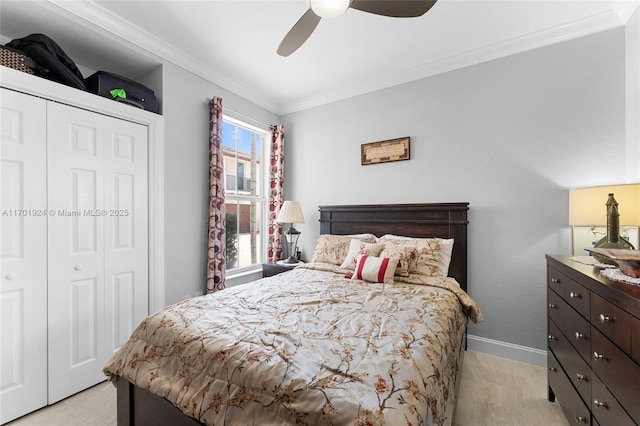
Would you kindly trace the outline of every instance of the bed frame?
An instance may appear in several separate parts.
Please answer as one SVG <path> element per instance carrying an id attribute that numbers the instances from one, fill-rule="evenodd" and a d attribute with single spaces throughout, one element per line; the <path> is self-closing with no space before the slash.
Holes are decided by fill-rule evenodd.
<path id="1" fill-rule="evenodd" d="M 463 290 L 467 291 L 467 216 L 469 203 L 404 204 L 386 205 L 364 205 L 320 206 L 320 234 L 345 234 L 372 233 L 379 237 L 385 234 L 391 234 L 421 238 L 434 237 L 448 239 L 455 239 L 449 271 L 449 275 L 457 280 Z"/>
<path id="2" fill-rule="evenodd" d="M 449 275 L 455 278 L 464 290 L 467 291 L 467 223 L 468 203 L 454 203 L 367 205 L 320 206 L 320 234 L 344 234 L 371 233 L 377 235 L 392 234 L 423 238 L 427 237 L 450 238 L 455 239 L 449 271 Z M 134 385 L 119 376 L 116 381 L 117 393 L 117 426 L 203 426 L 201 423 L 185 415 L 165 399 Z M 461 368 L 460 364 L 456 388 L 456 392 L 459 385 Z M 461 344 L 461 352 L 465 345 Z"/>

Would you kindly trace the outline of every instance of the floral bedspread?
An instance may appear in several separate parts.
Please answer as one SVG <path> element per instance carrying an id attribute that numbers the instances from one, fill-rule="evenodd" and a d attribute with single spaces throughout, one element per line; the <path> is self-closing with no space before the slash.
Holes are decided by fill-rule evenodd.
<path id="1" fill-rule="evenodd" d="M 451 278 L 431 278 L 419 285 L 412 283 L 377 284 L 347 280 L 344 274 L 310 266 L 172 305 L 145 319 L 103 369 L 107 376 L 119 376 L 168 400 L 188 415 L 208 425 L 370 425 L 451 425 L 455 378 L 459 365 L 458 352 L 468 316 L 481 321 L 481 312 Z"/>

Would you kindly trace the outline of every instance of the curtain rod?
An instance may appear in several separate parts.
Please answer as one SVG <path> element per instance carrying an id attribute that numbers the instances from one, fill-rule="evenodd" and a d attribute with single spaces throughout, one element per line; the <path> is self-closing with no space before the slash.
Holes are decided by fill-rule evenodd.
<path id="1" fill-rule="evenodd" d="M 229 108 L 223 106 L 222 110 L 223 114 L 227 111 L 235 115 L 239 116 L 243 118 L 251 121 L 255 124 L 266 127 L 267 129 L 271 129 L 276 125 L 272 124 L 264 123 L 260 121 L 241 113 Z M 208 99 L 208 102 L 210 103 L 214 100 L 212 99 Z"/>

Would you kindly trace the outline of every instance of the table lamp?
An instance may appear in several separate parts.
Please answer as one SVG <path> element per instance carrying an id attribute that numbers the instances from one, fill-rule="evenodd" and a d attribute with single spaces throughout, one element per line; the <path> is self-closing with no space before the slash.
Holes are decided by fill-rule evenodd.
<path id="1" fill-rule="evenodd" d="M 284 263 L 291 264 L 300 263 L 299 259 L 296 257 L 297 243 L 299 238 L 300 232 L 293 227 L 293 223 L 304 223 L 304 218 L 300 203 L 296 201 L 284 201 L 277 218 L 276 221 L 280 223 L 290 223 L 289 229 L 284 232 L 288 248 L 288 258 L 282 262 Z"/>
<path id="2" fill-rule="evenodd" d="M 620 235 L 620 225 L 638 229 L 640 225 L 640 184 L 629 184 L 625 185 L 605 186 L 569 190 L 569 222 L 572 227 L 572 236 L 575 243 L 576 233 L 576 227 L 588 227 L 593 228 L 606 226 L 606 235 L 595 242 L 594 247 L 628 249 L 634 249 L 633 245 L 624 237 Z M 597 261 L 602 261 L 606 258 L 599 259 L 602 256 L 595 255 Z"/>

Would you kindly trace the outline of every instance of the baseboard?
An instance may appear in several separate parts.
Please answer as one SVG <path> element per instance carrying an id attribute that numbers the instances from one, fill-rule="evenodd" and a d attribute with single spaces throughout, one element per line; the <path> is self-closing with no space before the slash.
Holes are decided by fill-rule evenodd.
<path id="1" fill-rule="evenodd" d="M 546 367 L 547 363 L 547 351 L 514 344 L 472 335 L 468 335 L 468 350 L 484 353 L 509 359 L 530 364 Z"/>

